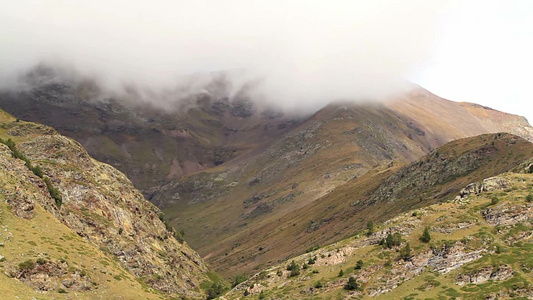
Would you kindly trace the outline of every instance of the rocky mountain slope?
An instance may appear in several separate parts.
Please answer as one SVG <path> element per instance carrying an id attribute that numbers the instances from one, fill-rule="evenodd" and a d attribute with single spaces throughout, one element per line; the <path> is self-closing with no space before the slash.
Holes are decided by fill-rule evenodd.
<path id="1" fill-rule="evenodd" d="M 246 154 L 280 136 L 298 123 L 298 118 L 287 117 L 275 109 L 255 105 L 246 97 L 237 95 L 231 102 L 222 91 L 226 82 L 212 82 L 203 93 L 180 97 L 173 94 L 155 94 L 147 99 L 141 97 L 136 89 L 130 89 L 124 94 L 115 94 L 103 91 L 101 87 L 90 78 L 75 78 L 62 76 L 59 70 L 41 64 L 22 78 L 23 88 L 0 91 L 0 107 L 18 118 L 52 126 L 62 134 L 75 139 L 95 158 L 112 165 L 125 173 L 145 196 L 149 197 L 161 184 L 179 177 L 217 166 L 238 156 Z"/>
<path id="2" fill-rule="evenodd" d="M 456 194 L 468 183 L 505 172 L 514 168 L 526 158 L 533 156 L 533 144 L 513 135 L 505 134 L 492 134 L 457 140 L 438 148 L 419 160 L 403 167 L 393 164 L 375 168 L 333 189 L 316 200 L 290 211 L 285 211 L 282 217 L 271 212 L 264 213 L 263 218 L 271 221 L 258 223 L 255 227 L 249 224 L 239 227 L 241 231 L 231 238 L 222 241 L 215 247 L 206 246 L 211 256 L 205 256 L 217 266 L 225 266 L 223 271 L 231 275 L 274 263 L 280 259 L 293 256 L 315 246 L 331 243 L 364 228 L 367 221 L 382 222 L 404 211 L 440 202 Z M 209 220 L 210 224 L 216 224 L 214 215 Z M 288 190 L 294 193 L 298 188 Z M 241 222 L 246 223 L 247 219 L 242 218 Z M 223 215 L 226 210 L 219 210 Z M 266 203 L 271 203 L 267 198 Z M 205 209 L 202 213 L 209 211 Z"/>
<path id="3" fill-rule="evenodd" d="M 246 281 L 239 284 L 222 298 L 227 299 L 327 299 L 503 299 L 533 299 L 532 227 L 533 223 L 533 174 L 506 173 L 470 184 L 459 192 L 447 196 L 448 201 L 407 212 L 385 222 L 370 224 L 367 229 L 358 232 L 353 237 L 334 244 L 310 251 L 305 254 L 283 262 L 256 274 Z M 520 167 L 521 171 L 531 172 L 531 162 L 526 168 Z"/>
<path id="4" fill-rule="evenodd" d="M 182 240 L 182 236 L 165 221 L 162 213 L 136 190 L 126 176 L 110 166 L 92 159 L 78 143 L 59 134 L 51 128 L 43 125 L 20 121 L 0 110 L 0 187 L 0 219 L 1 267 L 4 275 L 0 276 L 2 295 L 35 295 L 39 298 L 64 298 L 60 295 L 65 293 L 67 298 L 157 298 L 175 296 L 202 298 L 205 293 L 200 286 L 214 279 L 218 280 L 199 256 Z"/>
<path id="5" fill-rule="evenodd" d="M 38 68 L 27 76 L 28 84 L 24 90 L 0 92 L 0 106 L 22 119 L 42 122 L 55 127 L 62 133 L 77 140 L 95 157 L 116 167 L 125 173 L 147 198 L 163 210 L 173 226 L 185 230 L 187 241 L 204 257 L 226 276 L 234 276 L 237 269 L 247 272 L 275 262 L 315 244 L 339 239 L 350 230 L 348 224 L 358 218 L 350 209 L 348 217 L 340 217 L 339 210 L 358 200 L 366 201 L 368 189 L 376 187 L 395 170 L 414 161 L 452 140 L 488 133 L 510 132 L 529 140 L 533 139 L 533 130 L 524 118 L 465 103 L 458 103 L 440 98 L 419 87 L 382 103 L 350 102 L 330 104 L 310 116 L 280 111 L 250 99 L 245 93 L 238 93 L 230 98 L 224 92 L 226 81 L 212 82 L 200 94 L 191 94 L 184 98 L 170 92 L 164 95 L 164 105 L 144 101 L 135 89 L 120 95 L 105 94 L 94 82 L 87 80 L 58 78 L 51 69 Z M 260 247 L 265 251 L 257 251 L 257 239 L 268 241 L 278 240 L 276 247 Z M 351 186 L 363 186 L 362 192 L 342 197 L 337 195 L 353 193 Z M 338 229 L 324 233 L 331 225 Z M 361 220 L 353 226 L 361 226 Z M 279 245 L 291 245 L 287 249 Z"/>

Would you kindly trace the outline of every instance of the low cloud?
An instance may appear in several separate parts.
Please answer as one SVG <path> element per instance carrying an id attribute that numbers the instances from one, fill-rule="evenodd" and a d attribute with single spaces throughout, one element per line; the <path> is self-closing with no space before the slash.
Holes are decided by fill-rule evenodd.
<path id="1" fill-rule="evenodd" d="M 0 31 L 0 77 L 3 87 L 13 85 L 15 76 L 41 62 L 54 65 L 67 65 L 75 71 L 66 74 L 82 74 L 94 77 L 108 89 L 116 91 L 134 87 L 144 91 L 193 91 L 205 89 L 205 84 L 216 84 L 222 76 L 229 84 L 224 92 L 234 95 L 244 90 L 255 98 L 289 108 L 316 108 L 332 100 L 382 98 L 404 86 L 404 78 L 426 60 L 433 38 L 438 12 L 447 6 L 449 2 L 421 0 L 325 1 L 197 1 L 58 1 L 35 1 L 4 2 L 0 17 L 2 24 Z"/>

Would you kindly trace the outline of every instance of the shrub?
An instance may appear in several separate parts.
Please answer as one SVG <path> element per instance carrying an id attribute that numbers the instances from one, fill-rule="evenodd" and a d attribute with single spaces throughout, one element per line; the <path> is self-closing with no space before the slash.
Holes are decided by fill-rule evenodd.
<path id="1" fill-rule="evenodd" d="M 297 264 L 293 261 L 291 261 L 291 262 L 287 268 L 288 271 L 292 271 L 291 272 L 289 276 L 289 277 L 293 277 L 299 275 L 300 275 L 300 268 L 298 264 Z"/>
<path id="2" fill-rule="evenodd" d="M 411 250 L 410 245 L 408 242 L 405 247 L 401 249 L 400 248 L 399 257 L 400 259 L 407 260 L 411 257 Z"/>
<path id="3" fill-rule="evenodd" d="M 38 258 L 36 261 L 36 263 L 42 265 L 46 263 L 46 260 L 42 258 Z"/>
<path id="4" fill-rule="evenodd" d="M 344 276 L 344 271 L 341 269 L 338 274 L 338 277 L 340 277 Z"/>
<path id="5" fill-rule="evenodd" d="M 362 260 L 358 260 L 356 264 L 355 269 L 358 270 L 362 269 L 363 265 L 364 264 Z"/>
<path id="6" fill-rule="evenodd" d="M 244 275 L 237 275 L 234 280 L 232 284 L 232 288 L 247 280 L 247 277 Z"/>
<path id="7" fill-rule="evenodd" d="M 44 177 L 44 181 L 46 185 L 51 197 L 55 200 L 56 205 L 60 208 L 62 204 L 62 197 L 60 194 L 58 189 L 54 187 L 51 181 L 48 177 Z"/>
<path id="8" fill-rule="evenodd" d="M 497 197 L 493 197 L 491 200 L 491 201 L 490 205 L 494 205 L 498 204 L 499 200 L 499 198 Z"/>
<path id="9" fill-rule="evenodd" d="M 123 228 L 121 228 L 123 227 L 119 228 L 118 233 L 120 236 L 123 232 Z"/>
<path id="10" fill-rule="evenodd" d="M 354 277 L 350 277 L 344 287 L 345 290 L 360 290 L 360 285 L 359 285 Z"/>
<path id="11" fill-rule="evenodd" d="M 315 255 L 314 257 L 309 259 L 307 263 L 308 264 L 310 265 L 315 264 L 317 258 Z"/>
<path id="12" fill-rule="evenodd" d="M 320 246 L 316 245 L 316 246 L 311 247 L 307 249 L 306 248 L 306 253 L 309 253 L 317 250 L 320 249 Z"/>
<path id="13" fill-rule="evenodd" d="M 322 282 L 321 281 L 317 281 L 314 285 L 315 288 L 322 288 L 323 286 Z"/>
<path id="14" fill-rule="evenodd" d="M 533 194 L 530 194 L 526 196 L 526 201 L 529 202 L 533 202 Z"/>
<path id="15" fill-rule="evenodd" d="M 392 234 L 389 233 L 385 239 L 381 241 L 380 240 L 380 244 L 384 246 L 385 248 L 389 248 L 389 249 L 400 245 L 402 241 L 401 235 L 400 233 L 396 233 Z"/>
<path id="16" fill-rule="evenodd" d="M 368 237 L 374 233 L 374 224 L 372 220 L 371 220 L 369 221 L 368 221 L 366 226 L 367 228 L 367 233 L 366 233 Z"/>
<path id="17" fill-rule="evenodd" d="M 31 169 L 33 173 L 37 176 L 41 178 L 43 178 L 44 175 L 42 169 L 41 170 L 40 166 L 37 165 L 31 168 Z"/>
<path id="18" fill-rule="evenodd" d="M 67 293 L 66 290 L 62 289 L 60 289 L 59 288 L 58 293 Z"/>
<path id="19" fill-rule="evenodd" d="M 262 290 L 259 295 L 259 298 L 260 300 L 265 299 L 265 295 L 263 290 Z"/>
<path id="20" fill-rule="evenodd" d="M 431 240 L 430 231 L 429 233 L 429 228 L 430 227 L 426 226 L 422 235 L 423 236 L 420 236 L 419 240 L 424 243 L 429 243 Z"/>
<path id="21" fill-rule="evenodd" d="M 25 261 L 21 263 L 20 262 L 18 266 L 20 270 L 31 270 L 35 267 L 35 263 L 31 260 L 29 260 L 29 259 Z"/>
<path id="22" fill-rule="evenodd" d="M 224 291 L 224 288 L 222 284 L 214 283 L 213 283 L 209 289 L 207 291 L 207 299 L 214 299 L 221 295 Z"/>

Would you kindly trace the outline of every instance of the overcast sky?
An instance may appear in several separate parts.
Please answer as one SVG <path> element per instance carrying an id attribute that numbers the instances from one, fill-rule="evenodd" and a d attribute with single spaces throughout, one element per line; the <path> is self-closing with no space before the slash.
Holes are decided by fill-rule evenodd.
<path id="1" fill-rule="evenodd" d="M 42 60 L 71 65 L 81 72 L 96 75 L 112 88 L 127 82 L 134 82 L 155 88 L 168 87 L 184 75 L 225 70 L 246 70 L 246 75 L 263 79 L 260 87 L 267 100 L 290 106 L 320 106 L 331 99 L 381 97 L 398 89 L 400 77 L 416 82 L 438 95 L 452 100 L 475 102 L 508 112 L 524 115 L 533 121 L 531 81 L 532 59 L 533 0 L 499 1 L 479 0 L 465 1 L 395 0 L 298 1 L 202 0 L 158 1 L 109 0 L 75 1 L 0 0 L 0 84 L 7 85 L 15 72 L 28 68 Z"/>

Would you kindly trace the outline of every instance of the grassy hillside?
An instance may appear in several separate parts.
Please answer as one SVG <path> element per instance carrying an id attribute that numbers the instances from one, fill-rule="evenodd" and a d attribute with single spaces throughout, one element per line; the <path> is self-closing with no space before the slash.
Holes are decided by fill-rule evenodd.
<path id="1" fill-rule="evenodd" d="M 483 181 L 481 194 L 473 193 L 457 199 L 451 194 L 446 202 L 410 211 L 383 223 L 375 224 L 371 232 L 365 229 L 353 237 L 288 260 L 256 274 L 247 281 L 235 287 L 224 299 L 441 299 L 530 299 L 533 295 L 532 224 L 533 218 L 533 174 L 506 173 Z M 396 244 L 387 242 L 387 236 L 399 233 Z M 293 260 L 296 266 L 296 271 L 287 270 Z M 420 240 L 426 229 L 430 240 Z"/>
<path id="2" fill-rule="evenodd" d="M 382 222 L 401 213 L 414 208 L 425 206 L 448 199 L 452 195 L 457 195 L 461 189 L 469 183 L 513 169 L 527 157 L 533 156 L 533 144 L 513 135 L 505 134 L 492 134 L 457 140 L 440 147 L 418 161 L 403 167 L 397 163 L 377 167 L 322 194 L 315 189 L 308 188 L 308 194 L 298 195 L 298 191 L 305 189 L 314 180 L 310 178 L 293 190 L 291 181 L 282 183 L 285 189 L 267 199 L 259 199 L 258 203 L 274 203 L 285 194 L 294 194 L 304 198 L 300 203 L 297 197 L 285 203 L 275 205 L 273 211 L 252 219 L 239 217 L 231 219 L 232 212 L 248 205 L 247 203 L 236 203 L 238 198 L 231 202 L 218 201 L 213 203 L 197 204 L 191 207 L 202 207 L 193 215 L 206 216 L 193 222 L 201 225 L 195 229 L 185 228 L 195 233 L 205 231 L 209 233 L 206 243 L 220 232 L 223 236 L 218 244 L 201 244 L 200 253 L 215 266 L 220 266 L 218 270 L 229 277 L 244 273 L 257 271 L 280 260 L 302 253 L 309 248 L 334 242 L 352 234 L 366 226 L 366 222 L 371 219 L 377 222 Z M 229 237 L 231 230 L 226 224 L 232 222 L 241 226 L 235 226 L 237 233 Z M 329 180 L 320 178 L 315 186 L 319 186 Z M 172 211 L 166 209 L 172 221 Z M 228 196 L 239 195 L 231 192 Z M 180 227 L 187 222 L 180 222 Z"/>
<path id="3" fill-rule="evenodd" d="M 232 276 L 239 272 L 252 272 L 314 245 L 335 241 L 364 225 L 364 215 L 354 210 L 360 206 L 347 206 L 356 201 L 367 201 L 368 193 L 398 168 L 407 165 L 452 140 L 488 133 L 511 132 L 527 139 L 533 138 L 533 130 L 523 118 L 476 105 L 445 100 L 421 88 L 415 88 L 383 103 L 369 102 L 351 102 L 333 103 L 310 115 L 303 115 L 299 112 L 282 112 L 241 94 L 230 98 L 224 93 L 227 83 L 223 79 L 207 84 L 205 93 L 180 97 L 184 93 L 162 92 L 148 96 L 132 87 L 120 95 L 103 92 L 92 80 L 77 78 L 63 78 L 51 69 L 41 65 L 26 75 L 27 88 L 16 91 L 0 91 L 0 105 L 19 118 L 50 125 L 81 143 L 91 155 L 123 171 L 151 202 L 163 209 L 172 225 L 185 231 L 187 241 L 223 274 Z M 397 206 L 403 209 L 414 207 L 424 201 L 404 198 L 398 194 Z M 388 204 L 391 210 L 376 218 L 387 218 L 398 209 Z M 444 187 L 452 190 L 462 183 L 457 181 L 454 186 Z M 362 187 L 353 192 L 350 185 Z"/>
<path id="4" fill-rule="evenodd" d="M 182 234 L 170 226 L 161 212 L 141 195 L 124 175 L 112 167 L 92 159 L 78 143 L 59 134 L 51 128 L 43 125 L 20 121 L 0 110 L 0 196 L 2 257 L 2 287 L 7 294 L 28 295 L 35 294 L 28 289 L 43 293 L 42 298 L 64 298 L 64 293 L 69 298 L 166 298 L 175 297 L 204 298 L 212 282 L 222 281 L 183 240 Z"/>

